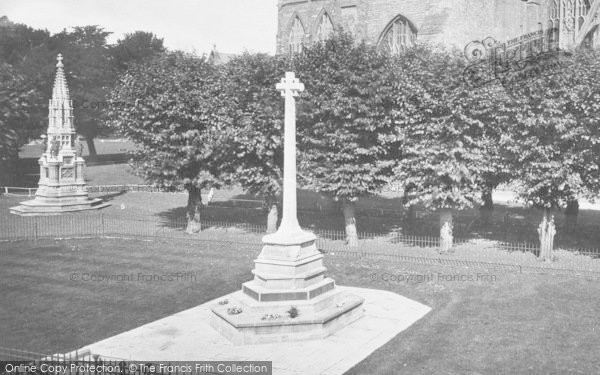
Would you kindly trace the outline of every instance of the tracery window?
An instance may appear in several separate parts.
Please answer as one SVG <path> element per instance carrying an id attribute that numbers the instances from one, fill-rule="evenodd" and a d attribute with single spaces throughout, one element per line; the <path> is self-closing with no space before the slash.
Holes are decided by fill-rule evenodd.
<path id="1" fill-rule="evenodd" d="M 560 16 L 559 0 L 553 0 L 550 5 L 549 16 L 550 14 L 550 20 L 553 21 L 559 20 Z"/>
<path id="2" fill-rule="evenodd" d="M 569 38 L 575 38 L 580 31 L 590 10 L 590 0 L 551 0 L 548 15 L 548 36 L 551 43 L 554 42 L 558 45 L 559 34 L 569 35 Z M 561 45 L 569 42 L 566 40 L 560 42 Z"/>
<path id="3" fill-rule="evenodd" d="M 289 50 L 290 54 L 294 54 L 302 52 L 304 42 L 305 34 L 305 30 L 299 18 L 295 16 L 292 26 L 289 38 Z"/>
<path id="4" fill-rule="evenodd" d="M 590 9 L 590 4 L 589 0 L 575 0 L 576 2 L 575 13 L 577 28 L 578 30 L 582 27 L 585 20 L 585 18 L 588 14 Z"/>
<path id="5" fill-rule="evenodd" d="M 568 31 L 573 31 L 577 32 L 582 26 L 590 10 L 590 0 L 551 0 L 550 5 L 548 26 L 553 28 L 558 29 L 562 26 Z M 564 23 L 561 26 L 560 22 Z"/>
<path id="6" fill-rule="evenodd" d="M 547 34 L 548 42 L 548 46 L 550 50 L 556 50 L 559 46 L 559 41 L 560 19 L 560 6 L 559 1 L 563 0 L 552 0 L 550 4 L 548 25 Z"/>
<path id="7" fill-rule="evenodd" d="M 316 33 L 316 41 L 322 42 L 330 38 L 334 31 L 334 27 L 330 17 L 325 11 L 320 18 Z"/>
<path id="8" fill-rule="evenodd" d="M 386 29 L 380 41 L 379 46 L 380 49 L 391 54 L 399 54 L 401 51 L 414 45 L 416 38 L 416 32 L 408 20 L 401 16 L 397 16 Z"/>

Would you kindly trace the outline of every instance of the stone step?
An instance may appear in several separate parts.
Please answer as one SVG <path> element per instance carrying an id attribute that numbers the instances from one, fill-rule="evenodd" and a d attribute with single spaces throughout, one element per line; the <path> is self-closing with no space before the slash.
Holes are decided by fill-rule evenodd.
<path id="1" fill-rule="evenodd" d="M 326 337 L 356 320 L 364 315 L 363 299 L 347 292 L 342 291 L 326 296 L 327 303 L 324 308 L 317 310 L 311 308 L 315 301 L 305 304 L 293 305 L 297 308 L 298 314 L 294 319 L 288 313 L 291 307 L 290 303 L 263 303 L 251 305 L 245 303 L 246 299 L 239 291 L 228 298 L 229 303 L 225 305 L 216 304 L 212 308 L 214 315 L 210 322 L 212 327 L 216 329 L 234 344 L 239 345 L 255 344 L 275 342 L 320 339 Z M 242 312 L 238 314 L 230 314 L 227 310 L 233 306 L 241 308 Z M 272 319 L 267 318 L 265 314 L 278 315 L 279 317 Z"/>
<path id="2" fill-rule="evenodd" d="M 253 281 L 242 284 L 242 290 L 245 294 L 254 299 L 261 302 L 288 301 L 303 301 L 313 299 L 335 288 L 335 283 L 331 278 L 326 278 L 319 282 L 308 286 L 304 288 L 291 289 L 287 288 L 277 289 L 267 288 L 260 285 Z"/>

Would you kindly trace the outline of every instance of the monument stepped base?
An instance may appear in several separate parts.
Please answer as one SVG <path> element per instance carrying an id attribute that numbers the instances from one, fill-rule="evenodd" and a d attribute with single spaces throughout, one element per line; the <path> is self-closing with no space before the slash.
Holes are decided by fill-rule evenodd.
<path id="1" fill-rule="evenodd" d="M 235 345 L 263 344 L 268 343 L 322 339 L 345 327 L 363 316 L 364 312 L 363 303 L 365 299 L 338 288 L 314 299 L 303 301 L 258 302 L 248 296 L 242 290 L 221 298 L 220 302 L 227 300 L 227 304 L 214 303 L 211 307 L 213 314 L 209 325 Z M 293 305 L 298 311 L 298 317 L 290 318 L 288 312 Z M 228 313 L 228 309 L 233 307 L 241 308 L 242 313 L 233 315 Z M 280 317 L 271 319 L 267 318 L 267 314 L 276 315 Z"/>
<path id="2" fill-rule="evenodd" d="M 21 202 L 19 206 L 11 207 L 10 212 L 17 215 L 24 216 L 45 216 L 60 215 L 66 213 L 71 213 L 101 209 L 110 205 L 97 198 L 89 198 L 86 196 L 67 198 L 64 197 L 59 200 L 44 199 L 41 196 L 29 201 Z"/>

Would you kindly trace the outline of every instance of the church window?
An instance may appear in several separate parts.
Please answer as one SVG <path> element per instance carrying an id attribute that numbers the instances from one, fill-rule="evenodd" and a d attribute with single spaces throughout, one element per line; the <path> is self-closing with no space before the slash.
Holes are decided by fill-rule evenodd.
<path id="1" fill-rule="evenodd" d="M 319 20 L 319 23 L 317 28 L 316 37 L 316 41 L 322 42 L 330 38 L 334 31 L 334 27 L 330 17 L 326 12 L 323 12 Z"/>
<path id="2" fill-rule="evenodd" d="M 585 18 L 589 12 L 590 8 L 590 4 L 589 0 L 575 0 L 577 4 L 576 5 L 575 17 L 577 18 L 576 23 L 577 21 L 577 28 L 580 29 L 583 25 Z"/>
<path id="3" fill-rule="evenodd" d="M 560 15 L 559 0 L 552 0 L 551 4 L 550 5 L 550 13 L 549 11 L 551 21 L 555 21 L 559 19 L 560 18 L 559 13 Z"/>
<path id="4" fill-rule="evenodd" d="M 559 33 L 571 38 L 576 37 L 584 23 L 587 16 L 590 10 L 590 0 L 550 0 L 548 27 L 548 36 L 550 45 L 556 48 L 563 43 L 558 41 L 564 38 Z M 564 42 L 569 43 L 566 40 Z"/>
<path id="5" fill-rule="evenodd" d="M 578 29 L 582 26 L 584 21 L 590 10 L 590 0 L 551 0 L 549 12 L 549 24 L 552 23 L 556 29 L 559 27 L 559 21 L 562 19 L 565 28 L 570 31 L 576 27 Z"/>
<path id="6" fill-rule="evenodd" d="M 405 49 L 410 47 L 415 43 L 416 37 L 416 32 L 412 25 L 403 16 L 397 16 L 385 30 L 379 44 L 380 49 L 391 54 L 397 54 Z"/>
<path id="7" fill-rule="evenodd" d="M 302 52 L 303 46 L 304 45 L 305 31 L 304 27 L 298 17 L 295 17 L 292 26 L 289 38 L 289 50 L 290 54 L 294 54 Z"/>
<path id="8" fill-rule="evenodd" d="M 560 19 L 560 5 L 559 1 L 563 0 L 551 0 L 549 12 L 548 28 L 547 32 L 548 44 L 548 48 L 553 51 L 559 47 L 559 41 Z"/>

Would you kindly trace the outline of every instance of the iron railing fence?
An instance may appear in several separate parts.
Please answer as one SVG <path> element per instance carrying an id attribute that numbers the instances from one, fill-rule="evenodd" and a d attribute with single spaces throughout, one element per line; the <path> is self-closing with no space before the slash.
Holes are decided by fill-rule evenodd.
<path id="1" fill-rule="evenodd" d="M 115 236 L 120 235 L 146 237 L 178 237 L 185 236 L 188 224 L 187 219 L 183 217 L 164 220 L 154 220 L 117 217 L 100 213 L 82 213 L 74 215 L 35 216 L 20 216 L 12 215 L 0 216 L 0 240 L 36 240 L 46 238 L 57 238 L 99 236 Z M 379 233 L 357 232 L 358 240 L 362 243 L 375 245 L 379 243 L 402 244 L 414 246 L 435 248 L 439 246 L 439 238 L 434 236 L 425 236 L 409 235 L 398 232 Z M 266 225 L 218 220 L 202 220 L 200 224 L 201 230 L 219 229 L 228 232 L 236 231 L 246 233 L 265 234 L 267 230 Z M 329 229 L 319 229 L 310 227 L 305 229 L 316 234 L 323 245 L 333 242 L 341 242 L 340 246 L 345 246 L 346 235 L 344 231 Z M 455 238 L 454 244 L 466 243 L 469 239 Z"/>
<path id="2" fill-rule="evenodd" d="M 499 214 L 493 213 L 486 220 L 476 214 L 457 211 L 454 215 L 454 235 L 461 238 L 476 238 L 480 231 L 492 231 L 495 237 L 504 242 L 536 242 L 537 224 L 522 219 L 510 214 Z M 436 237 L 439 232 L 439 227 L 434 212 L 416 211 L 416 217 L 408 218 L 408 209 L 386 208 L 380 207 L 374 208 L 356 207 L 356 217 L 387 218 L 386 222 L 388 226 L 401 228 L 408 234 L 415 236 Z M 253 199 L 224 198 L 216 196 L 207 206 L 208 211 L 217 214 L 228 211 L 241 219 L 256 216 L 265 206 L 263 200 Z M 568 238 L 572 242 L 576 242 L 578 246 L 582 244 L 582 239 L 589 241 L 600 240 L 600 225 L 596 224 L 570 223 L 558 218 L 555 223 L 558 241 Z M 167 192 L 166 190 L 151 185 L 133 184 L 119 184 L 115 185 L 96 185 L 86 187 L 91 196 L 120 192 Z M 299 217 L 311 218 L 315 215 L 330 214 L 339 214 L 340 209 L 339 204 L 331 203 L 315 202 L 312 206 L 299 207 L 298 211 Z M 0 194 L 26 196 L 31 197 L 35 196 L 36 188 L 12 187 L 0 187 Z M 171 193 L 186 193 L 183 191 L 171 191 Z"/>
<path id="3" fill-rule="evenodd" d="M 51 355 L 5 347 L 0 347 L 0 361 L 6 362 L 0 368 L 0 375 L 12 375 L 16 374 L 25 375 L 35 375 L 40 374 L 53 375 L 147 375 L 151 373 L 157 375 L 189 375 L 183 366 L 171 366 L 163 369 L 155 363 L 146 361 L 136 361 L 93 354 L 89 349 L 79 350 L 64 354 L 60 353 Z M 10 364 L 11 368 L 4 366 Z"/>
<path id="4" fill-rule="evenodd" d="M 5 362 L 0 365 L 0 375 L 103 375 L 190 375 L 190 373 L 226 373 L 222 371 L 211 372 L 209 367 L 204 367 L 210 363 L 215 367 L 219 364 L 229 363 L 233 365 L 234 361 L 151 361 L 140 359 L 125 359 L 103 356 L 92 353 L 89 349 L 62 354 L 47 355 L 8 348 L 0 347 L 0 361 Z M 272 362 L 268 361 L 252 362 L 259 369 L 255 371 L 246 371 L 250 373 L 273 373 Z M 14 357 L 13 353 L 26 353 L 26 355 Z"/>
<path id="5" fill-rule="evenodd" d="M 79 363 L 86 362 L 96 362 L 103 360 L 100 356 L 92 354 L 90 350 L 78 350 L 68 353 L 59 353 L 51 354 L 35 352 L 0 346 L 0 361 L 11 361 L 23 363 L 39 363 L 43 362 L 47 363 L 50 362 L 54 363 L 69 362 Z M 116 361 L 116 358 L 106 358 L 106 360 Z"/>
<path id="6" fill-rule="evenodd" d="M 188 224 L 186 218 L 179 218 L 159 220 L 124 218 L 102 213 L 80 214 L 72 215 L 26 217 L 7 215 L 0 217 L 0 240 L 10 241 L 51 239 L 62 238 L 129 237 L 197 240 L 221 240 L 225 231 L 232 241 L 261 244 L 261 235 L 266 233 L 267 226 L 240 222 L 201 220 L 201 232 L 191 235 L 185 232 Z M 597 269 L 600 273 L 600 249 L 558 246 L 553 252 L 560 262 L 541 263 L 538 259 L 540 250 L 538 242 L 509 242 L 456 237 L 452 251 L 448 254 L 442 254 L 450 260 L 525 265 L 533 267 L 552 268 L 562 267 L 567 269 L 593 271 Z M 346 241 L 346 234 L 342 231 L 326 229 L 305 228 L 317 234 L 317 247 L 324 252 L 363 256 L 416 257 L 428 259 L 439 259 L 439 237 L 408 235 L 399 231 L 384 233 L 358 233 L 358 246 L 350 246 Z"/>

